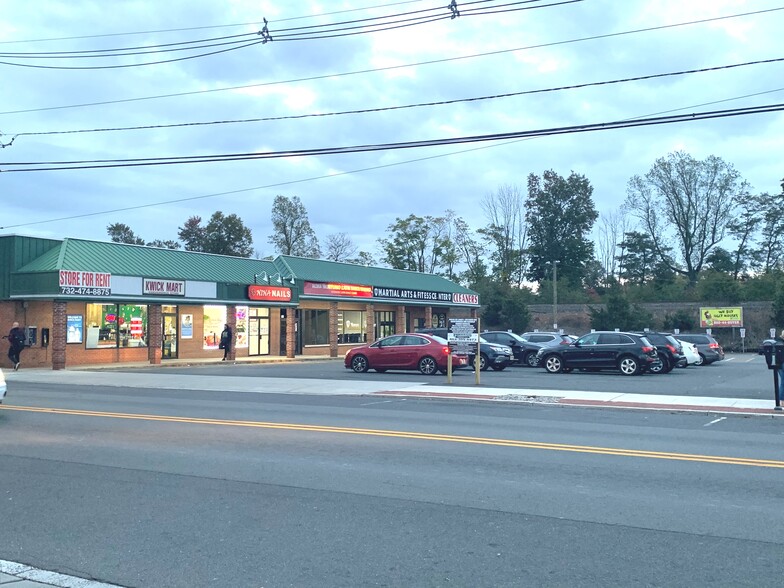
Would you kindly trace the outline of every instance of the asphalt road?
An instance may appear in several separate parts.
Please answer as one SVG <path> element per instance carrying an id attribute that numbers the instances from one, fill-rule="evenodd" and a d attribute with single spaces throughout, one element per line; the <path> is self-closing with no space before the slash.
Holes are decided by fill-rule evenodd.
<path id="1" fill-rule="evenodd" d="M 126 586 L 182 587 L 207 586 L 267 587 L 282 586 L 780 586 L 784 534 L 784 432 L 780 418 L 703 415 L 365 397 L 221 393 L 220 380 L 239 366 L 219 366 L 214 392 L 49 385 L 20 382 L 0 412 L 0 558 Z"/>
<path id="2" fill-rule="evenodd" d="M 709 365 L 678 368 L 667 374 L 645 374 L 641 376 L 625 376 L 615 371 L 589 372 L 573 372 L 569 374 L 548 374 L 541 368 L 511 366 L 500 372 L 489 370 L 480 373 L 480 385 L 486 387 L 556 390 L 578 390 L 608 392 L 625 392 L 645 394 L 672 394 L 686 396 L 706 396 L 730 398 L 773 399 L 773 372 L 768 370 L 763 357 L 753 354 L 729 354 L 726 360 Z M 440 374 L 428 377 L 414 371 L 390 371 L 382 374 L 371 371 L 364 374 L 357 374 L 345 368 L 342 359 L 321 362 L 284 363 L 276 364 L 220 364 L 168 367 L 128 368 L 134 370 L 154 371 L 224 377 L 243 376 L 284 378 L 325 379 L 358 382 L 377 382 L 381 381 L 418 383 L 444 385 L 447 377 Z M 469 368 L 455 371 L 453 384 L 463 386 L 475 386 L 475 376 Z"/>

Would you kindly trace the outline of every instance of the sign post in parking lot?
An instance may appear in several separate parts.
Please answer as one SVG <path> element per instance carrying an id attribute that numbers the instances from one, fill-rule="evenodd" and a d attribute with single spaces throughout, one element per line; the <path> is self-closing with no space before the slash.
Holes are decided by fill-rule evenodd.
<path id="1" fill-rule="evenodd" d="M 480 368 L 479 319 L 475 318 L 450 318 L 447 337 L 450 349 L 454 353 L 474 354 L 474 368 L 476 376 L 476 384 L 480 384 Z"/>

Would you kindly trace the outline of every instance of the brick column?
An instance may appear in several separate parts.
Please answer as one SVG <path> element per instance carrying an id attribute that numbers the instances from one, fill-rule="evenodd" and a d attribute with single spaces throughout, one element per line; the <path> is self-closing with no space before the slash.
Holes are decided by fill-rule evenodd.
<path id="1" fill-rule="evenodd" d="M 329 302 L 329 355 L 334 358 L 338 356 L 338 315 L 337 302 Z"/>
<path id="2" fill-rule="evenodd" d="M 227 360 L 234 361 L 236 358 L 236 306 L 234 305 L 227 305 L 227 322 L 233 335 Z"/>
<path id="3" fill-rule="evenodd" d="M 374 326 L 375 322 L 375 313 L 373 304 L 366 304 L 366 325 L 367 343 L 371 343 L 375 341 L 375 330 Z"/>
<path id="4" fill-rule="evenodd" d="M 400 305 L 396 307 L 396 324 L 395 328 L 397 333 L 402 333 L 406 332 L 405 311 L 406 306 Z"/>
<path id="5" fill-rule="evenodd" d="M 287 318 L 286 323 L 286 358 L 294 358 L 295 356 L 296 333 L 295 329 L 296 321 L 296 308 L 286 308 L 286 314 Z"/>
<path id="6" fill-rule="evenodd" d="M 148 359 L 151 364 L 160 364 L 162 359 L 162 308 L 160 304 L 152 304 L 148 306 L 148 342 Z"/>
<path id="7" fill-rule="evenodd" d="M 431 306 L 427 306 L 426 308 L 425 306 L 425 314 L 424 318 L 425 322 L 425 327 L 427 328 L 431 328 L 433 327 L 432 320 L 432 308 Z"/>
<path id="8" fill-rule="evenodd" d="M 50 336 L 50 344 L 52 347 L 52 366 L 53 370 L 58 370 L 65 369 L 66 365 L 66 356 L 67 306 L 66 302 L 54 301 L 53 306 L 52 329 Z"/>

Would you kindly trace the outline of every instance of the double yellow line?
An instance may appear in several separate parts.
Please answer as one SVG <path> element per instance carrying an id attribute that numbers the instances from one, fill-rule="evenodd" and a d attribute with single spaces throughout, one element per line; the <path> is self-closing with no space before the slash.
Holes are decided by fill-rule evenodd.
<path id="1" fill-rule="evenodd" d="M 0 410 L 81 416 L 221 426 L 242 427 L 354 435 L 474 444 L 519 448 L 644 458 L 775 468 L 784 468 L 784 461 L 774 460 L 639 450 L 526 441 L 402 431 L 266 422 L 153 415 L 22 406 L 0 405 Z"/>

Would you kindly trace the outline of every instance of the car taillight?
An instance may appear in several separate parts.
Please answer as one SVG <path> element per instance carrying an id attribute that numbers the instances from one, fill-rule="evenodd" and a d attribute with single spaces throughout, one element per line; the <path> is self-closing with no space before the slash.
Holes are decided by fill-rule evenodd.
<path id="1" fill-rule="evenodd" d="M 563 340 L 560 343 L 560 345 L 569 345 L 571 341 Z"/>
<path id="2" fill-rule="evenodd" d="M 442 353 L 445 355 L 449 355 L 450 351 L 450 348 L 447 346 L 446 346 L 442 348 Z"/>
<path id="3" fill-rule="evenodd" d="M 666 344 L 667 348 L 674 354 L 677 354 L 678 352 L 676 348 L 670 344 Z"/>
<path id="4" fill-rule="evenodd" d="M 650 346 L 644 346 L 643 345 L 642 350 L 644 353 L 648 353 L 653 352 L 655 348 Z"/>
<path id="5" fill-rule="evenodd" d="M 718 343 L 710 343 L 709 346 L 709 348 L 718 348 L 720 347 Z"/>

